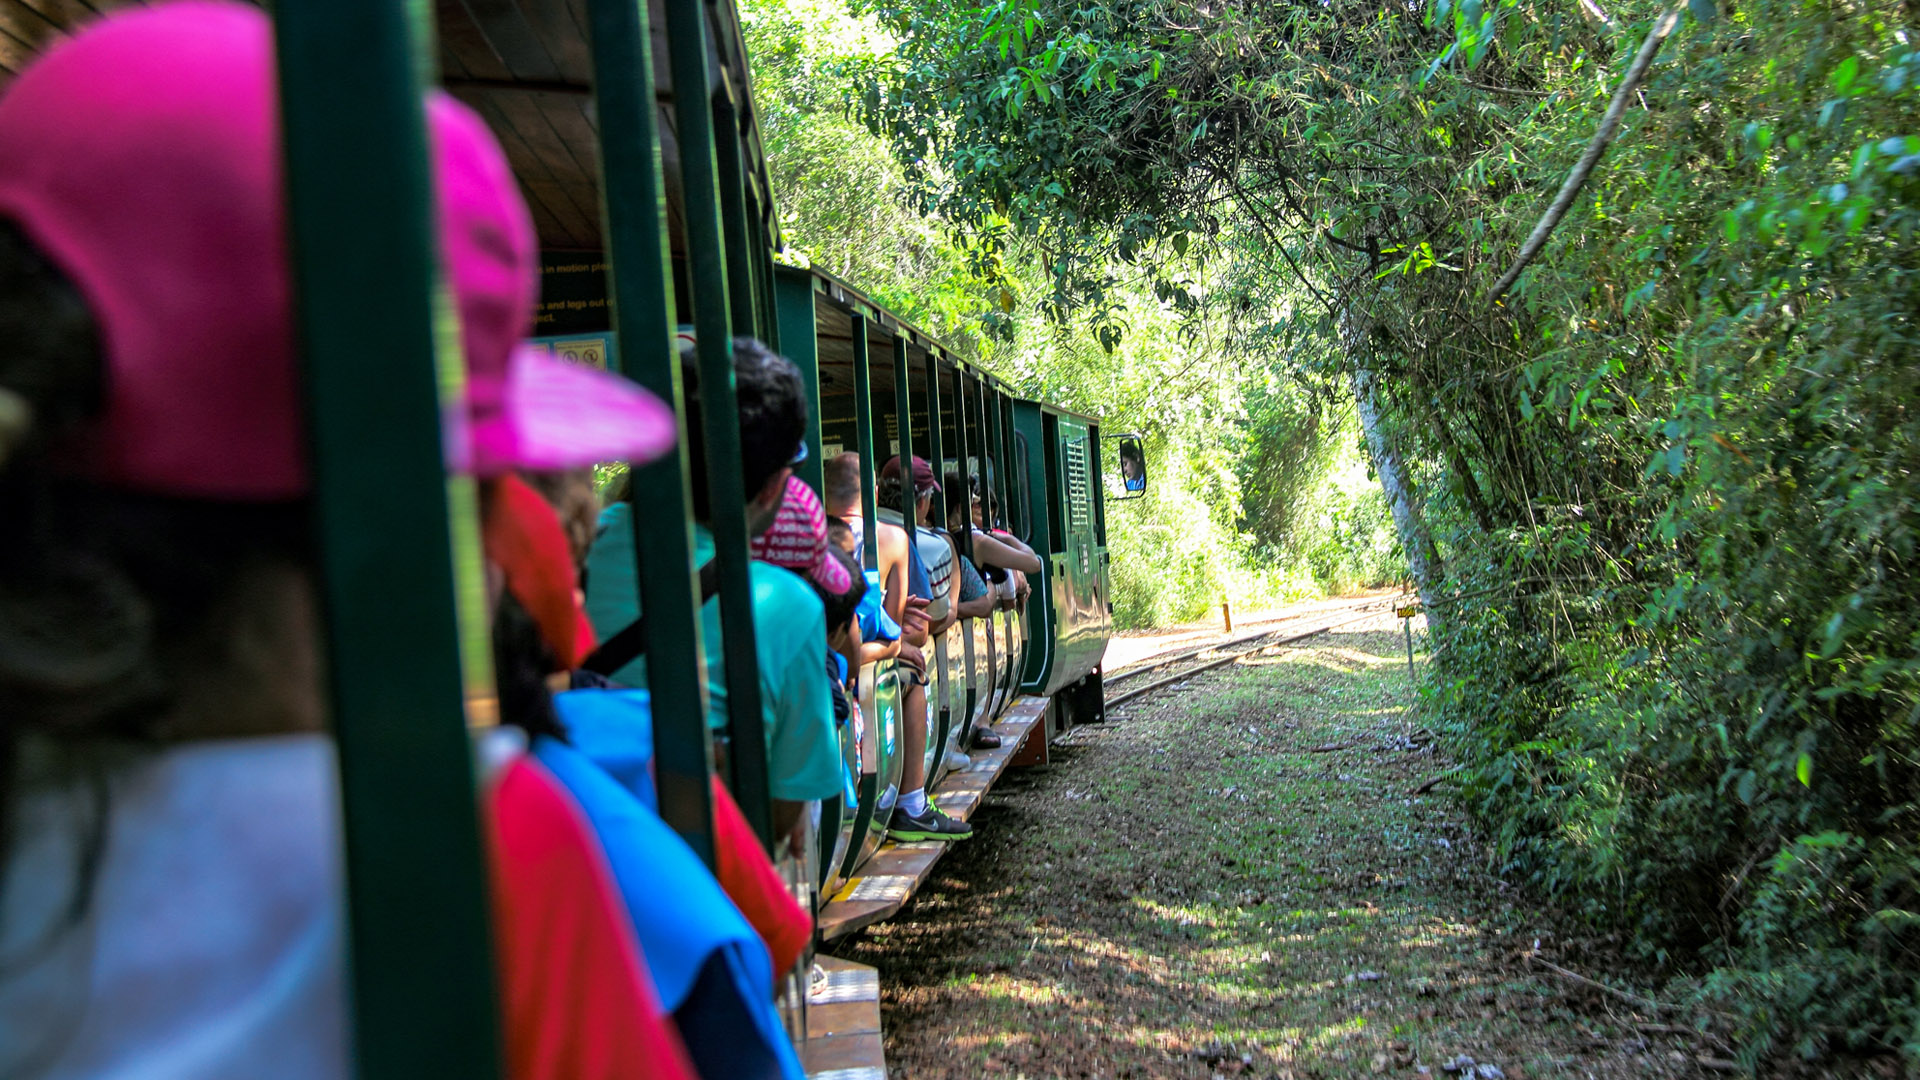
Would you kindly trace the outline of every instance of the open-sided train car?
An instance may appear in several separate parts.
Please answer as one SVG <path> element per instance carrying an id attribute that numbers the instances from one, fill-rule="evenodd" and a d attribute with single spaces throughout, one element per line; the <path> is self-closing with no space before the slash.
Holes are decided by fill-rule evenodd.
<path id="1" fill-rule="evenodd" d="M 1108 588 L 1097 422 L 1023 398 L 830 274 L 775 266 L 780 238 L 736 8 L 726 0 L 434 0 L 276 0 L 292 256 L 298 280 L 333 698 L 352 896 L 355 1051 L 361 1077 L 498 1076 L 473 767 L 464 731 L 487 724 L 485 629 L 466 598 L 479 592 L 472 486 L 445 474 L 439 425 L 458 367 L 436 333 L 439 295 L 420 91 L 434 82 L 478 111 L 504 146 L 544 248 L 539 342 L 565 358 L 622 371 L 683 414 L 676 337 L 692 338 L 699 356 L 724 634 L 701 641 L 684 447 L 634 474 L 651 495 L 635 545 L 654 701 L 654 758 L 661 816 L 711 863 L 714 827 L 708 787 L 718 738 L 729 788 L 763 839 L 772 833 L 755 663 L 730 342 L 737 333 L 761 337 L 812 375 L 812 425 L 803 477 L 818 490 L 822 457 L 838 448 L 862 452 L 869 515 L 876 467 L 895 452 L 923 456 L 990 493 L 1002 525 L 1039 551 L 1045 565 L 1025 606 L 964 623 L 935 646 L 930 787 L 945 750 L 1028 694 L 1060 696 L 1054 728 L 1097 717 L 1099 657 L 1106 637 Z M 861 774 L 860 801 L 829 822 L 811 886 L 853 872 L 878 845 L 900 772 L 895 676 L 882 664 L 861 680 L 869 738 L 843 748 Z M 0 88 L 43 47 L 115 1 L 0 0 Z M 728 656 L 730 726 L 714 734 L 705 725 L 701 655 L 712 648 Z"/>
<path id="2" fill-rule="evenodd" d="M 931 729 L 925 763 L 929 791 L 944 774 L 945 749 L 965 749 L 971 731 L 1004 715 L 1018 695 L 1093 685 L 1094 711 L 1077 705 L 1061 714 L 1055 725 L 1097 719 L 1097 669 L 1108 629 L 1104 513 L 1097 473 L 1097 423 L 1044 404 L 1015 398 L 1000 384 L 923 332 L 825 271 L 782 266 L 774 273 L 784 352 L 806 372 L 815 406 L 808 480 L 818 483 L 820 461 L 851 450 L 862 459 L 864 535 L 874 535 L 876 464 L 896 455 L 925 457 L 942 479 L 956 475 L 1004 512 L 996 523 L 1035 549 L 1044 564 L 1024 605 L 997 608 L 986 618 L 963 620 L 937 639 L 931 648 Z M 901 772 L 894 676 L 885 664 L 862 684 L 867 714 L 876 717 L 878 730 L 863 751 L 862 800 L 821 874 L 824 881 L 853 873 L 878 847 Z M 963 554 L 972 554 L 964 535 L 955 538 Z"/>

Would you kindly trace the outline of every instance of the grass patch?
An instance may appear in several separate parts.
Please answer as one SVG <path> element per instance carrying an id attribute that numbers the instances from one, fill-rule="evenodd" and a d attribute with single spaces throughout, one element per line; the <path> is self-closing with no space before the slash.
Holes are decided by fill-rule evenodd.
<path id="1" fill-rule="evenodd" d="M 935 880 L 900 918 L 862 934 L 841 951 L 880 968 L 892 1075 L 921 1080 L 982 1077 L 1146 1078 L 1416 1076 L 1466 1054 L 1510 1077 L 1695 1075 L 1695 1046 L 1683 1036 L 1644 1034 L 1584 990 L 1535 975 L 1521 957 L 1551 926 L 1483 872 L 1484 858 L 1464 818 L 1438 794 L 1415 797 L 1408 790 L 1446 768 L 1420 734 L 1397 621 L 1386 619 L 1197 677 L 1188 689 L 1132 703 L 1121 717 L 1057 749 L 1053 765 L 1009 774 L 976 818 L 978 833 L 940 864 Z"/>

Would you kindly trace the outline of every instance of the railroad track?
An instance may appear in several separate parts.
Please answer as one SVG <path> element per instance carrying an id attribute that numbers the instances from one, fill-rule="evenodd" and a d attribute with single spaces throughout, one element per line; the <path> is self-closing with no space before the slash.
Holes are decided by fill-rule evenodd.
<path id="1" fill-rule="evenodd" d="M 1345 607 L 1317 611 L 1280 620 L 1279 625 L 1148 660 L 1106 678 L 1105 706 L 1110 709 L 1143 695 L 1182 682 L 1199 674 L 1271 649 L 1318 636 L 1336 628 L 1410 602 L 1406 597 L 1371 598 Z M 1127 683 L 1170 666 L 1178 669 L 1141 684 L 1128 686 L 1115 694 L 1116 684 Z"/>

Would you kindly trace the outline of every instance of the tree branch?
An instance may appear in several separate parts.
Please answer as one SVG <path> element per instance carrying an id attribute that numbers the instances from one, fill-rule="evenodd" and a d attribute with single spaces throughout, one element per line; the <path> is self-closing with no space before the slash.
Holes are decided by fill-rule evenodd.
<path id="1" fill-rule="evenodd" d="M 1539 253 L 1551 233 L 1566 214 L 1617 131 L 1629 101 L 1644 78 L 1663 41 L 1677 25 L 1682 8 L 1676 7 L 1661 17 L 1650 31 L 1623 80 L 1591 141 L 1546 212 L 1523 245 L 1511 266 L 1493 287 L 1489 302 L 1497 302 L 1512 286 L 1520 274 Z"/>

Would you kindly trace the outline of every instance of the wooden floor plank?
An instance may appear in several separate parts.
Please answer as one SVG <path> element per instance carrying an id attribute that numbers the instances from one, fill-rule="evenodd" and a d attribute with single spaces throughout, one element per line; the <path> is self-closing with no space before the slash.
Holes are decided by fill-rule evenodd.
<path id="1" fill-rule="evenodd" d="M 809 1080 L 886 1080 L 879 1002 L 879 983 L 876 969 L 823 954 L 814 959 L 820 975 L 811 981 L 807 1014 L 808 1037 L 799 1047 L 802 1064 Z"/>
<path id="2" fill-rule="evenodd" d="M 936 863 L 951 844 L 936 842 L 904 844 L 888 841 L 821 911 L 818 921 L 823 940 L 836 939 L 894 915 L 927 882 Z M 932 795 L 931 802 L 956 820 L 969 820 L 1031 732 L 1039 731 L 1047 703 L 1045 698 L 1025 697 L 1016 702 L 1003 720 L 989 729 L 1002 738 L 1001 747 L 975 752 L 969 766 L 946 777 Z"/>

